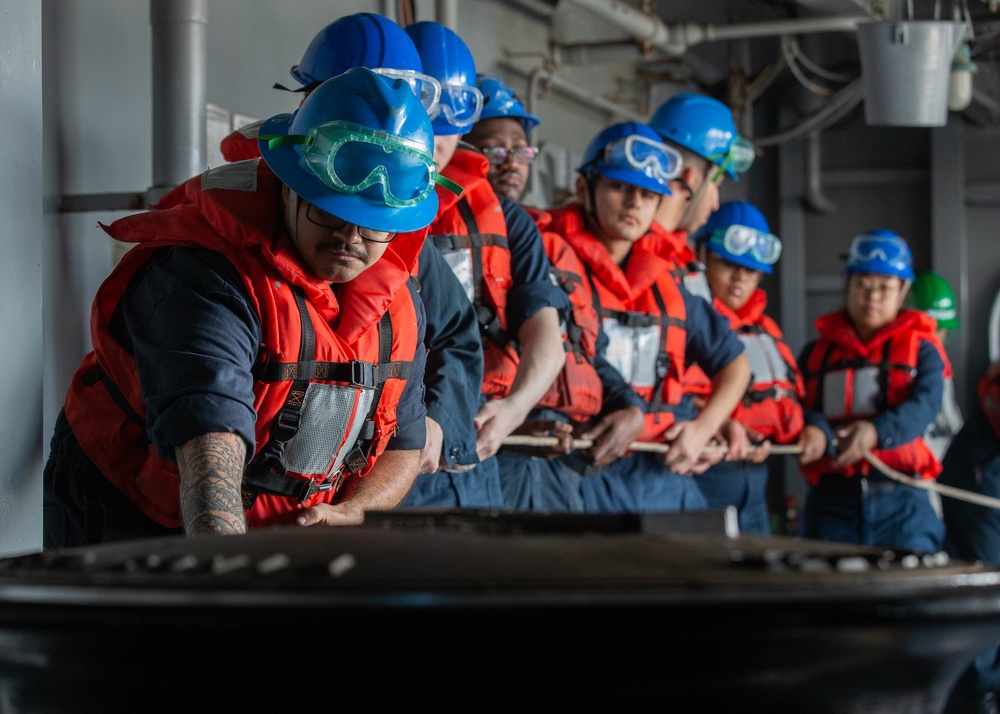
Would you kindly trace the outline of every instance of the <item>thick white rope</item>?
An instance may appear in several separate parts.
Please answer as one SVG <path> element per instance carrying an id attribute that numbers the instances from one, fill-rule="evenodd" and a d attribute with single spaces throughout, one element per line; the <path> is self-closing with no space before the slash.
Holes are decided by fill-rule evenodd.
<path id="1" fill-rule="evenodd" d="M 864 457 L 873 467 L 892 480 L 914 487 L 936 492 L 942 495 L 991 508 L 1000 509 L 1000 499 L 940 484 L 932 480 L 915 479 L 889 467 L 871 452 L 867 452 Z M 557 446 L 561 443 L 559 438 L 523 435 L 511 435 L 504 439 L 503 444 L 510 446 L 549 447 Z M 630 444 L 630 450 L 657 453 L 666 453 L 671 449 L 668 444 L 636 441 Z M 793 455 L 802 453 L 801 447 L 796 445 L 771 445 L 770 455 Z M 593 446 L 593 440 L 574 439 L 572 443 L 575 449 L 586 449 Z M 703 449 L 704 453 L 726 452 L 727 447 L 721 446 L 708 446 Z M 758 447 L 751 446 L 751 451 Z"/>

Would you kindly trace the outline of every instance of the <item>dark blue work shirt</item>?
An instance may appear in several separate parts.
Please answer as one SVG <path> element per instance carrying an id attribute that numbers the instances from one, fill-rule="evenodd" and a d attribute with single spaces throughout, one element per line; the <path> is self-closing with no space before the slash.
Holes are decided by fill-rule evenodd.
<path id="1" fill-rule="evenodd" d="M 728 319 L 724 317 L 704 298 L 692 295 L 681 283 L 678 287 L 685 306 L 687 334 L 685 352 L 685 361 L 688 366 L 695 362 L 710 379 L 745 351 L 743 345 L 733 331 Z M 675 412 L 676 421 L 692 420 L 698 412 L 690 395 L 685 395 Z"/>
<path id="2" fill-rule="evenodd" d="M 944 389 L 944 363 L 937 348 L 929 341 L 922 341 L 918 349 L 916 373 L 909 398 L 867 420 L 875 426 L 878 436 L 878 448 L 884 449 L 899 447 L 922 435 L 940 412 Z M 804 410 L 805 423 L 822 429 L 827 437 L 827 455 L 835 455 L 833 428 L 822 413 L 811 410 Z M 799 356 L 799 365 L 806 365 L 816 343 L 812 341 L 805 346 Z"/>
<path id="3" fill-rule="evenodd" d="M 235 269 L 221 254 L 205 249 L 172 247 L 159 250 L 131 280 L 111 324 L 116 339 L 135 356 L 140 386 L 147 409 L 147 430 L 160 455 L 174 461 L 174 450 L 196 436 L 216 432 L 235 432 L 248 443 L 248 460 L 255 452 L 254 378 L 251 373 L 263 338 L 260 320 Z M 411 373 L 397 407 L 398 428 L 386 448 L 397 450 L 422 449 L 425 439 L 423 392 L 424 349 L 416 349 Z M 418 323 L 418 342 L 422 342 L 426 323 L 423 306 L 413 280 L 409 281 Z"/>
<path id="4" fill-rule="evenodd" d="M 507 327 L 509 335 L 515 339 L 524 322 L 545 307 L 557 308 L 560 320 L 565 319 L 570 310 L 569 300 L 564 291 L 553 283 L 550 276 L 550 260 L 545 252 L 543 240 L 535 222 L 523 207 L 506 197 L 498 196 L 506 220 L 511 261 L 511 276 L 514 284 L 507 297 Z"/>
<path id="5" fill-rule="evenodd" d="M 427 414 L 441 426 L 443 434 L 442 456 L 449 466 L 475 464 L 478 460 L 476 449 L 476 432 L 473 421 L 478 409 L 484 365 L 481 337 L 476 313 L 461 284 L 432 241 L 425 241 L 419 260 L 420 295 L 427 314 L 425 345 L 427 351 L 424 383 Z"/>

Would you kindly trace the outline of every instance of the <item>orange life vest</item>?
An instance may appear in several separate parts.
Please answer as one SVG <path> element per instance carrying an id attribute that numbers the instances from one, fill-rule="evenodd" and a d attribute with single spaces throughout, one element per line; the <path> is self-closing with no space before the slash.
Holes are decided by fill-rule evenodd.
<path id="1" fill-rule="evenodd" d="M 145 431 L 146 414 L 133 355 L 116 342 L 109 325 L 129 281 L 159 247 L 172 245 L 210 248 L 223 254 L 240 274 L 262 324 L 263 340 L 253 370 L 256 419 L 256 453 L 243 478 L 248 526 L 291 523 L 301 509 L 322 502 L 335 502 L 347 480 L 366 475 L 394 432 L 397 405 L 409 375 L 417 344 L 417 315 L 406 284 L 418 246 L 392 243 L 381 259 L 335 293 L 328 283 L 305 272 L 284 227 L 281 183 L 260 159 L 220 166 L 186 182 L 172 195 L 173 208 L 132 215 L 104 227 L 115 239 L 136 243 L 98 290 L 92 312 L 91 327 L 94 350 L 83 361 L 70 385 L 65 406 L 68 420 L 83 449 L 100 471 L 146 515 L 169 528 L 181 526 L 177 465 L 159 456 Z"/>
<path id="2" fill-rule="evenodd" d="M 260 157 L 260 152 L 258 144 L 258 134 L 260 126 L 264 123 L 264 119 L 236 129 L 224 138 L 220 144 L 220 150 L 224 159 L 228 162 L 236 162 Z"/>
<path id="3" fill-rule="evenodd" d="M 804 425 L 801 401 L 804 394 L 804 384 L 793 354 L 788 346 L 778 325 L 764 313 L 767 303 L 766 293 L 758 288 L 740 310 L 732 311 L 715 297 L 713 304 L 716 310 L 729 319 L 730 325 L 742 344 L 750 362 L 752 379 L 743 398 L 731 416 L 748 428 L 775 443 L 786 444 L 796 441 Z M 711 392 L 711 382 L 698 366 L 690 365 L 685 380 L 685 393 L 708 396 Z"/>
<path id="4" fill-rule="evenodd" d="M 661 253 L 669 262 L 669 272 L 676 282 L 683 285 L 691 295 L 701 297 L 711 302 L 712 295 L 705 272 L 705 268 L 688 242 L 686 231 L 668 231 L 654 221 L 649 231 L 655 237 L 654 242 L 657 251 Z"/>
<path id="5" fill-rule="evenodd" d="M 644 428 L 638 439 L 645 441 L 659 441 L 675 419 L 674 412 L 682 397 L 681 380 L 683 374 L 686 345 L 686 312 L 682 296 L 668 270 L 668 260 L 657 251 L 656 241 L 648 234 L 634 245 L 625 270 L 613 261 L 602 242 L 586 229 L 582 205 L 575 203 L 551 211 L 553 230 L 563 236 L 585 266 L 596 310 L 609 343 L 606 358 L 648 405 Z"/>
<path id="6" fill-rule="evenodd" d="M 562 327 L 566 363 L 551 387 L 539 402 L 539 406 L 550 408 L 568 415 L 576 421 L 584 421 L 600 413 L 603 400 L 603 386 L 593 363 L 596 351 L 599 328 L 599 320 L 593 301 L 585 267 L 562 236 L 548 229 L 552 219 L 548 212 L 525 207 L 539 228 L 547 254 L 552 264 L 550 270 L 553 282 L 567 293 L 572 309 Z"/>
<path id="7" fill-rule="evenodd" d="M 483 394 L 500 398 L 508 394 L 517 371 L 519 356 L 516 345 L 508 332 L 506 310 L 508 293 L 513 285 L 506 220 L 501 204 L 487 178 L 489 161 L 480 151 L 460 146 L 441 174 L 463 188 L 461 197 L 440 186 L 436 188 L 439 199 L 438 216 L 429 228 L 427 239 L 434 242 L 466 291 L 476 310 L 483 340 L 484 361 Z"/>
<path id="8" fill-rule="evenodd" d="M 901 404 L 909 398 L 917 371 L 917 359 L 921 341 L 928 341 L 935 345 L 945 360 L 944 351 L 934 335 L 934 320 L 921 311 L 903 309 L 891 324 L 881 329 L 867 343 L 861 343 L 844 310 L 820 316 L 815 323 L 819 336 L 802 368 L 805 384 L 804 407 L 823 413 L 831 425 L 874 417 L 886 409 Z M 887 449 L 873 449 L 873 454 L 895 470 L 925 479 L 934 479 L 940 473 L 941 465 L 920 436 L 911 442 Z M 830 467 L 831 456 L 801 468 L 807 479 L 814 485 L 824 473 L 841 473 L 846 476 L 867 475 L 871 467 L 864 459 L 842 470 Z"/>

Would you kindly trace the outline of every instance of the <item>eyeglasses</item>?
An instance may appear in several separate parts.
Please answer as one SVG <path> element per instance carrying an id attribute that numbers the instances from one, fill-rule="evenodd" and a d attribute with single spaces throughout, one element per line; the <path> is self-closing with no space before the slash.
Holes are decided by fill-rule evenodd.
<path id="1" fill-rule="evenodd" d="M 749 252 L 754 258 L 763 263 L 770 265 L 775 264 L 781 255 L 782 245 L 780 239 L 776 236 L 742 225 L 732 225 L 723 230 L 718 230 L 714 232 L 709 240 L 717 245 L 721 245 L 730 254 L 736 256 L 743 255 Z"/>
<path id="2" fill-rule="evenodd" d="M 869 280 L 865 280 L 855 276 L 850 283 L 851 288 L 861 293 L 874 295 L 879 297 L 891 295 L 897 293 L 901 288 L 901 284 L 899 280 L 891 280 L 884 282 L 873 282 Z"/>
<path id="3" fill-rule="evenodd" d="M 335 121 L 311 129 L 306 136 L 292 135 L 269 138 L 270 146 L 296 142 L 302 145 L 303 158 L 313 174 L 325 184 L 343 193 L 356 194 L 375 185 L 381 185 L 383 204 L 395 208 L 413 206 L 423 201 L 434 189 L 438 177 L 432 155 L 422 143 L 400 136 L 343 121 Z"/>
<path id="4" fill-rule="evenodd" d="M 440 113 L 439 105 L 442 89 L 440 82 L 434 77 L 412 70 L 384 68 L 378 68 L 371 70 L 375 73 L 393 79 L 401 79 L 409 85 L 414 94 L 418 98 L 430 117 L 432 119 Z"/>
<path id="5" fill-rule="evenodd" d="M 681 153 L 665 144 L 634 134 L 610 143 L 604 149 L 604 165 L 641 171 L 647 176 L 666 186 L 669 182 L 680 174 L 683 164 Z"/>
<path id="6" fill-rule="evenodd" d="M 732 142 L 728 150 L 724 153 L 712 154 L 707 157 L 710 161 L 717 164 L 718 169 L 711 180 L 718 184 L 725 178 L 726 171 L 730 169 L 739 176 L 749 170 L 755 158 L 755 152 L 752 143 L 742 137 L 736 137 Z"/>
<path id="7" fill-rule="evenodd" d="M 530 146 L 524 146 L 509 148 L 495 146 L 497 147 L 485 147 L 480 150 L 487 156 L 491 164 L 499 166 L 505 163 L 510 156 L 516 163 L 528 165 L 537 157 L 539 151 L 538 147 Z"/>
<path id="8" fill-rule="evenodd" d="M 312 204 L 307 204 L 306 218 L 312 223 L 332 232 L 337 232 L 349 225 L 348 221 L 333 215 Z M 387 243 L 392 241 L 397 234 L 393 232 L 379 231 L 355 225 L 360 236 L 366 240 L 377 243 Z"/>
<path id="9" fill-rule="evenodd" d="M 442 87 L 439 114 L 443 116 L 446 121 L 454 126 L 462 127 L 473 124 L 478 120 L 481 114 L 484 102 L 482 92 L 476 87 L 467 85 L 445 84 Z"/>

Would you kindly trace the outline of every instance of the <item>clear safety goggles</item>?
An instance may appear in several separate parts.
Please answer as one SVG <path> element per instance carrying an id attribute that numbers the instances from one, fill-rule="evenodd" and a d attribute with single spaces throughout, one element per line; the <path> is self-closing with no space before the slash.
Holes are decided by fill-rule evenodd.
<path id="1" fill-rule="evenodd" d="M 772 265 L 777 262 L 781 254 L 782 247 L 780 239 L 775 235 L 763 232 L 747 226 L 737 225 L 731 225 L 723 231 L 715 231 L 709 241 L 721 246 L 730 254 L 734 256 L 740 256 L 749 252 L 753 258 L 762 263 Z"/>
<path id="2" fill-rule="evenodd" d="M 604 149 L 604 162 L 605 166 L 641 171 L 647 176 L 665 185 L 680 174 L 683 164 L 681 153 L 665 144 L 634 134 L 610 143 Z"/>
<path id="3" fill-rule="evenodd" d="M 484 103 L 483 94 L 477 87 L 466 85 L 444 84 L 441 89 L 440 111 L 438 115 L 443 115 L 446 121 L 451 125 L 461 127 L 473 124 L 480 118 Z"/>
<path id="4" fill-rule="evenodd" d="M 373 72 L 391 79 L 401 79 L 409 85 L 414 95 L 418 98 L 432 120 L 440 111 L 440 101 L 442 90 L 440 82 L 434 77 L 412 70 L 384 68 L 375 68 Z"/>
<path id="5" fill-rule="evenodd" d="M 344 121 L 335 121 L 313 128 L 306 136 L 292 135 L 272 139 L 270 144 L 301 143 L 304 159 L 311 171 L 325 184 L 343 193 L 355 194 L 377 184 L 382 185 L 384 205 L 396 208 L 416 205 L 425 199 L 434 189 L 437 176 L 432 156 L 420 143 L 392 134 Z"/>
<path id="6" fill-rule="evenodd" d="M 519 111 L 523 111 L 523 108 L 515 93 L 504 86 L 502 78 L 495 75 L 482 77 L 478 83 L 481 87 L 488 80 L 496 81 L 502 88 L 492 94 L 489 99 L 492 113 L 495 115 L 505 116 L 512 110 Z"/>
<path id="7" fill-rule="evenodd" d="M 878 259 L 898 268 L 903 269 L 911 263 L 909 248 L 902 239 L 886 236 L 865 234 L 854 237 L 850 246 L 848 257 L 848 263 L 861 262 Z"/>
<path id="8" fill-rule="evenodd" d="M 497 147 L 484 147 L 481 150 L 493 165 L 502 165 L 507 161 L 508 157 L 512 157 L 515 163 L 522 164 L 530 164 L 536 157 L 539 151 L 538 147 L 530 146 L 524 146 L 509 148 L 495 146 Z"/>
<path id="9" fill-rule="evenodd" d="M 720 183 L 725 176 L 726 172 L 731 169 L 736 175 L 740 175 L 749 170 L 755 158 L 755 151 L 751 142 L 744 138 L 737 136 L 732 142 L 727 152 L 709 155 L 707 158 L 719 167 L 712 179 L 715 183 Z"/>

